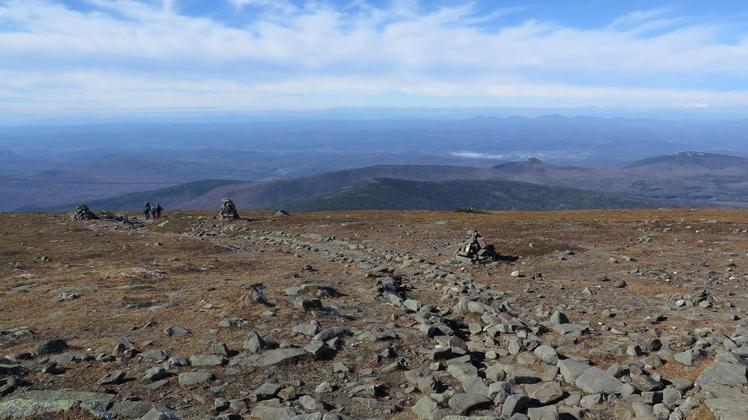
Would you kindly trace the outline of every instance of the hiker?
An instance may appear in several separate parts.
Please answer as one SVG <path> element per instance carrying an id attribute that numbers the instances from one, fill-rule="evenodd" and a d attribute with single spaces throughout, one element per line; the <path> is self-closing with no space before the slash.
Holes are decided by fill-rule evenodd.
<path id="1" fill-rule="evenodd" d="M 159 202 L 158 204 L 157 202 L 155 209 L 155 215 L 156 219 L 160 219 L 163 209 Z"/>
<path id="2" fill-rule="evenodd" d="M 151 215 L 151 219 L 155 220 L 156 218 L 156 207 L 155 205 L 151 205 L 151 212 L 150 210 Z"/>
<path id="3" fill-rule="evenodd" d="M 149 202 L 145 202 L 143 210 L 145 217 L 146 220 L 149 220 L 150 215 L 151 211 L 151 205 Z"/>

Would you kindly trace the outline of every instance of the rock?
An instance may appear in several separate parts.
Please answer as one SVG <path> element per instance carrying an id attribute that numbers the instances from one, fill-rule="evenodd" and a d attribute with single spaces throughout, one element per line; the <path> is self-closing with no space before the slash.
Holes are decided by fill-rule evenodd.
<path id="1" fill-rule="evenodd" d="M 578 388 L 589 394 L 595 394 L 599 393 L 604 394 L 620 394 L 621 392 L 622 383 L 614 377 L 606 372 L 596 367 L 592 367 L 588 369 L 578 377 L 576 379 L 575 383 Z"/>
<path id="2" fill-rule="evenodd" d="M 251 307 L 257 304 L 266 305 L 268 304 L 263 288 L 262 284 L 253 284 L 248 287 L 248 292 L 242 296 L 242 305 L 245 307 Z"/>
<path id="3" fill-rule="evenodd" d="M 542 361 L 547 364 L 554 365 L 558 362 L 558 356 L 555 350 L 551 347 L 547 345 L 541 345 L 534 350 L 534 354 Z"/>
<path id="4" fill-rule="evenodd" d="M 271 383 L 266 382 L 258 388 L 254 390 L 251 394 L 254 400 L 258 401 L 262 401 L 267 400 L 273 398 L 277 395 L 281 388 L 281 386 L 277 384 Z"/>
<path id="5" fill-rule="evenodd" d="M 179 374 L 178 379 L 179 384 L 186 387 L 191 387 L 202 384 L 206 382 L 211 381 L 214 377 L 213 373 L 206 371 L 198 371 L 196 372 L 188 372 Z"/>
<path id="6" fill-rule="evenodd" d="M 564 324 L 568 324 L 570 322 L 569 319 L 566 314 L 562 313 L 563 312 L 555 311 L 551 316 L 549 320 L 550 323 L 556 325 Z"/>
<path id="7" fill-rule="evenodd" d="M 693 364 L 693 350 L 689 349 L 682 352 L 676 353 L 672 357 L 678 362 L 686 366 L 692 366 Z"/>
<path id="8" fill-rule="evenodd" d="M 590 394 L 592 395 L 587 395 L 581 398 L 580 403 L 579 403 L 582 408 L 589 409 L 598 404 L 602 401 L 602 395 L 600 394 Z"/>
<path id="9" fill-rule="evenodd" d="M 289 348 L 270 350 L 260 354 L 254 354 L 242 355 L 232 358 L 229 363 L 229 366 L 267 367 L 286 362 L 290 362 L 301 358 L 307 354 L 306 350 L 290 347 Z"/>
<path id="10" fill-rule="evenodd" d="M 738 398 L 716 398 L 706 399 L 704 403 L 718 419 L 743 419 L 748 418 L 748 398 L 744 394 Z"/>
<path id="11" fill-rule="evenodd" d="M 564 360 L 559 360 L 557 364 L 560 373 L 566 382 L 570 384 L 575 384 L 577 378 L 590 368 L 588 363 L 570 359 L 566 359 Z"/>
<path id="12" fill-rule="evenodd" d="M 326 328 L 313 337 L 313 340 L 322 341 L 327 341 L 331 339 L 343 336 L 348 334 L 347 330 L 338 326 Z"/>
<path id="13" fill-rule="evenodd" d="M 63 351 L 68 348 L 68 344 L 62 339 L 57 338 L 51 340 L 43 341 L 36 344 L 35 349 L 36 353 L 40 355 L 53 354 L 59 353 Z"/>
<path id="14" fill-rule="evenodd" d="M 484 395 L 464 393 L 455 393 L 449 400 L 448 405 L 456 414 L 466 414 L 475 409 L 490 405 L 492 401 L 488 397 Z"/>
<path id="15" fill-rule="evenodd" d="M 324 308 L 322 303 L 320 299 L 316 298 L 302 297 L 298 297 L 294 302 L 294 306 L 298 309 L 306 311 L 318 311 Z"/>
<path id="16" fill-rule="evenodd" d="M 222 201 L 220 210 L 219 211 L 219 219 L 224 219 L 233 220 L 240 219 L 238 212 L 234 203 L 232 199 L 228 197 L 224 197 Z"/>
<path id="17" fill-rule="evenodd" d="M 113 385 L 122 383 L 125 377 L 125 373 L 121 370 L 115 370 L 102 377 L 98 382 L 98 384 L 103 385 Z"/>
<path id="18" fill-rule="evenodd" d="M 661 390 L 663 388 L 662 384 L 661 384 L 649 376 L 645 374 L 639 375 L 632 375 L 632 379 L 631 383 L 638 391 L 643 392 L 652 392 Z"/>
<path id="19" fill-rule="evenodd" d="M 252 412 L 251 417 L 259 419 L 278 420 L 283 420 L 292 418 L 296 413 L 289 408 L 271 404 L 267 403 L 261 403 L 263 404 L 258 404 L 254 407 Z"/>
<path id="20" fill-rule="evenodd" d="M 154 407 L 143 416 L 139 420 L 180 420 L 177 416 L 169 410 L 163 407 Z"/>
<path id="21" fill-rule="evenodd" d="M 539 401 L 541 405 L 545 405 L 556 402 L 563 397 L 564 393 L 559 384 L 555 382 L 543 382 L 545 383 L 525 385 L 525 389 L 530 397 Z"/>
<path id="22" fill-rule="evenodd" d="M 319 384 L 315 389 L 315 393 L 321 394 L 322 393 L 328 393 L 333 391 L 333 388 L 329 382 L 325 381 Z"/>
<path id="23" fill-rule="evenodd" d="M 501 412 L 502 417 L 510 417 L 518 413 L 522 413 L 526 411 L 528 406 L 531 402 L 530 398 L 525 395 L 509 395 L 505 400 L 502 405 Z"/>
<path id="24" fill-rule="evenodd" d="M 311 323 L 295 325 L 291 331 L 295 334 L 299 334 L 311 337 L 315 335 L 319 332 L 319 324 L 315 322 Z"/>
<path id="25" fill-rule="evenodd" d="M 310 412 L 325 411 L 325 404 L 319 401 L 313 397 L 309 395 L 304 395 L 298 399 L 298 400 L 302 407 L 305 411 Z"/>
<path id="26" fill-rule="evenodd" d="M 243 344 L 243 348 L 251 353 L 258 353 L 262 349 L 269 347 L 267 342 L 257 332 L 251 331 L 248 335 Z"/>
<path id="27" fill-rule="evenodd" d="M 193 355 L 189 358 L 191 366 L 220 366 L 226 363 L 226 359 L 224 357 L 216 355 L 210 355 L 205 354 L 201 355 Z"/>
<path id="28" fill-rule="evenodd" d="M 403 306 L 410 311 L 414 312 L 418 312 L 421 306 L 420 302 L 416 300 L 408 298 L 403 302 Z"/>
<path id="29" fill-rule="evenodd" d="M 559 415 L 558 410 L 556 406 L 550 405 L 552 406 L 538 407 L 528 408 L 527 413 L 529 420 L 559 420 Z"/>
<path id="30" fill-rule="evenodd" d="M 429 419 L 432 413 L 439 408 L 438 403 L 428 396 L 425 396 L 420 399 L 411 407 L 411 410 L 417 419 Z"/>
<path id="31" fill-rule="evenodd" d="M 676 407 L 678 401 L 682 399 L 682 395 L 680 391 L 672 387 L 668 387 L 663 390 L 662 395 L 662 403 L 666 405 L 668 408 L 672 409 Z"/>
<path id="32" fill-rule="evenodd" d="M 210 352 L 215 355 L 225 357 L 229 356 L 230 352 L 226 344 L 219 340 L 215 340 L 210 343 Z"/>
<path id="33" fill-rule="evenodd" d="M 175 356 L 174 357 L 170 357 L 167 361 L 165 365 L 170 369 L 174 369 L 176 368 L 189 366 L 190 364 L 189 360 L 183 357 Z"/>
<path id="34" fill-rule="evenodd" d="M 330 359 L 334 357 L 336 353 L 335 349 L 331 348 L 326 342 L 317 340 L 313 340 L 303 348 L 304 350 L 313 355 L 316 360 L 325 360 Z"/>
<path id="35" fill-rule="evenodd" d="M 626 354 L 630 356 L 639 356 L 642 354 L 642 350 L 640 346 L 636 344 L 632 344 L 627 347 Z"/>
<path id="36" fill-rule="evenodd" d="M 165 350 L 157 349 L 158 350 L 153 350 L 141 353 L 139 356 L 144 359 L 160 362 L 168 359 L 168 355 Z"/>
<path id="37" fill-rule="evenodd" d="M 164 334 L 167 336 L 183 336 L 191 334 L 191 333 L 188 329 L 181 327 L 173 325 L 168 325 L 164 330 Z"/>
<path id="38" fill-rule="evenodd" d="M 153 382 L 158 381 L 167 377 L 168 375 L 167 371 L 161 367 L 154 367 L 147 370 L 144 375 L 142 379 L 146 381 Z"/>
<path id="39" fill-rule="evenodd" d="M 120 419 L 139 419 L 146 415 L 153 407 L 153 403 L 145 401 L 134 401 L 124 400 L 122 401 L 115 401 L 112 407 L 109 411 L 109 413 L 113 418 Z"/>
<path id="40" fill-rule="evenodd" d="M 696 381 L 696 385 L 702 388 L 703 391 L 709 392 L 718 397 L 731 393 L 729 389 L 725 390 L 724 388 L 738 387 L 748 384 L 748 380 L 747 376 L 748 371 L 746 367 L 748 364 L 739 356 L 733 353 L 725 351 L 719 351 L 710 365 L 706 367 Z"/>
<path id="41" fill-rule="evenodd" d="M 48 414 L 67 412 L 79 406 L 87 411 L 96 413 L 96 417 L 103 418 L 105 413 L 104 408 L 109 406 L 115 395 L 108 394 L 65 390 L 55 390 L 49 391 L 35 390 L 25 392 L 14 397 L 0 402 L 0 418 L 6 419 L 34 417 L 39 418 L 50 418 Z"/>
<path id="42" fill-rule="evenodd" d="M 515 385 L 520 384 L 533 384 L 541 381 L 542 379 L 538 373 L 530 369 L 522 367 L 510 366 L 512 367 L 506 367 L 506 376 L 505 380 L 511 384 Z"/>

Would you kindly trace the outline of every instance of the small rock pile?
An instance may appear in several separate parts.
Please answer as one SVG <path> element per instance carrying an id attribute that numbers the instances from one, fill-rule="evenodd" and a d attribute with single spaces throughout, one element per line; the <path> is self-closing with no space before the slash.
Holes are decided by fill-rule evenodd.
<path id="1" fill-rule="evenodd" d="M 219 219 L 231 219 L 235 220 L 240 218 L 234 203 L 230 198 L 227 197 L 222 200 L 221 208 L 219 214 Z"/>
<path id="2" fill-rule="evenodd" d="M 480 264 L 487 264 L 499 260 L 500 256 L 493 245 L 487 243 L 478 231 L 470 231 L 468 240 L 459 247 L 455 254 L 455 259 L 461 263 Z"/>
<path id="3" fill-rule="evenodd" d="M 79 204 L 73 211 L 70 216 L 72 221 L 91 220 L 95 220 L 99 217 L 89 209 L 86 204 Z"/>

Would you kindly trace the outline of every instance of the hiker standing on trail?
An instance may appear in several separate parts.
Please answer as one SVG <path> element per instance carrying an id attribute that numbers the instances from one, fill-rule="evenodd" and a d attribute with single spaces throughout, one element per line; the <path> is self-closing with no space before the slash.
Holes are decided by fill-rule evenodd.
<path id="1" fill-rule="evenodd" d="M 145 202 L 143 210 L 145 217 L 146 220 L 148 220 L 150 216 L 151 210 L 151 205 L 149 202 Z"/>
<path id="2" fill-rule="evenodd" d="M 155 207 L 155 217 L 156 219 L 160 219 L 163 209 L 159 202 L 157 203 Z"/>
<path id="3" fill-rule="evenodd" d="M 151 219 L 155 220 L 156 218 L 156 207 L 155 205 L 151 205 Z"/>

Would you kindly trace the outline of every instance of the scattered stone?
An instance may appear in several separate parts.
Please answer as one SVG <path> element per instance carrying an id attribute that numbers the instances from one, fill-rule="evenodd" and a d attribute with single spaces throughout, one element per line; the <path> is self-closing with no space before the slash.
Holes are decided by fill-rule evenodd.
<path id="1" fill-rule="evenodd" d="M 591 367 L 575 379 L 576 386 L 585 392 L 591 394 L 620 394 L 621 392 L 622 383 L 612 376 L 596 367 Z"/>
<path id="2" fill-rule="evenodd" d="M 191 333 L 188 329 L 181 327 L 173 325 L 168 325 L 164 330 L 164 334 L 167 336 L 183 336 L 191 334 Z"/>
<path id="3" fill-rule="evenodd" d="M 125 373 L 121 370 L 114 370 L 106 375 L 98 381 L 98 384 L 103 385 L 112 385 L 121 384 L 125 377 Z"/>
<path id="4" fill-rule="evenodd" d="M 541 345 L 534 350 L 534 354 L 542 361 L 547 364 L 554 365 L 558 362 L 558 356 L 555 350 L 551 347 L 547 345 Z"/>
<path id="5" fill-rule="evenodd" d="M 270 350 L 260 354 L 252 354 L 242 355 L 232 358 L 229 363 L 230 366 L 267 367 L 286 362 L 290 362 L 301 358 L 307 354 L 306 350 L 295 348 L 288 348 Z"/>
<path id="6" fill-rule="evenodd" d="M 203 354 L 204 355 L 192 355 L 189 360 L 190 360 L 190 365 L 198 367 L 203 366 L 220 366 L 226 363 L 226 360 L 223 356 Z"/>
<path id="7" fill-rule="evenodd" d="M 485 407 L 491 404 L 491 399 L 484 395 L 464 393 L 455 393 L 449 400 L 448 405 L 454 412 L 461 415 L 466 414 L 475 409 Z"/>
<path id="8" fill-rule="evenodd" d="M 268 343 L 257 332 L 251 331 L 248 335 L 243 344 L 243 348 L 251 353 L 257 353 L 261 350 L 269 347 Z"/>
<path id="9" fill-rule="evenodd" d="M 178 379 L 179 384 L 186 387 L 191 387 L 203 384 L 214 379 L 213 373 L 206 371 L 199 371 L 195 372 L 191 372 L 183 373 L 179 374 Z"/>
<path id="10" fill-rule="evenodd" d="M 68 348 L 68 344 L 62 339 L 57 338 L 55 339 L 39 342 L 35 347 L 35 352 L 40 355 L 53 354 L 59 353 L 63 351 Z"/>
<path id="11" fill-rule="evenodd" d="M 155 382 L 163 379 L 167 377 L 168 375 L 167 371 L 161 367 L 154 367 L 147 370 L 143 376 L 143 380 L 150 382 Z"/>

